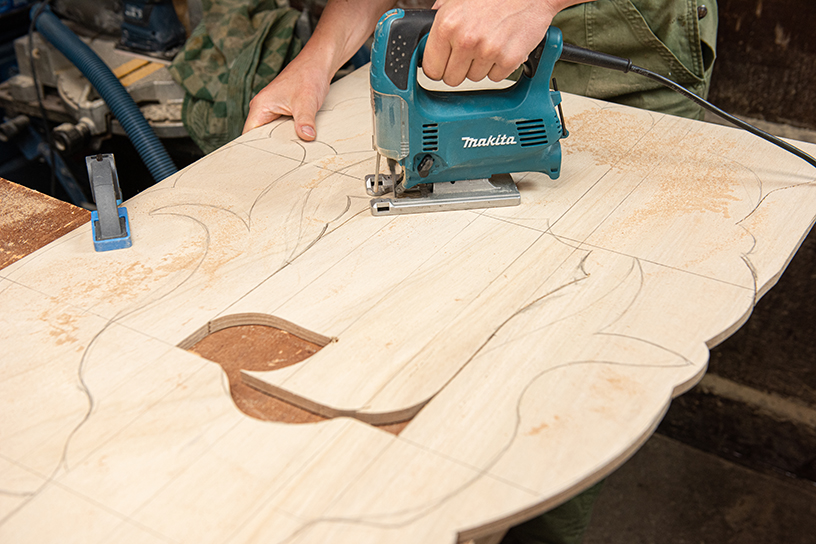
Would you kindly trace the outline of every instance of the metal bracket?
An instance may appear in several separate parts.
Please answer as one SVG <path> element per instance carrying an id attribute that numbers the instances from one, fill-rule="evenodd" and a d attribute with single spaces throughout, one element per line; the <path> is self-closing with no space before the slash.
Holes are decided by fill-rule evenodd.
<path id="1" fill-rule="evenodd" d="M 393 198 L 375 198 L 370 201 L 372 215 L 377 216 L 488 208 L 520 205 L 520 194 L 510 174 L 499 174 L 487 179 L 468 180 L 446 183 L 433 183 L 433 191 L 418 191 L 414 195 L 407 191 L 401 196 Z M 383 190 L 393 189 L 393 181 L 389 175 L 380 175 Z M 369 195 L 377 194 L 373 189 L 374 176 L 370 175 L 366 177 L 366 189 Z"/>
<path id="2" fill-rule="evenodd" d="M 380 174 L 379 176 L 373 175 L 366 175 L 365 182 L 366 193 L 370 196 L 380 196 L 392 192 L 394 189 L 394 180 L 392 176 L 388 174 Z"/>
<path id="3" fill-rule="evenodd" d="M 92 212 L 91 218 L 94 247 L 96 251 L 105 251 L 130 247 L 132 243 L 126 207 L 118 207 L 122 202 L 122 198 L 113 154 L 99 154 L 86 157 L 86 162 L 93 198 L 96 204 L 97 210 Z"/>

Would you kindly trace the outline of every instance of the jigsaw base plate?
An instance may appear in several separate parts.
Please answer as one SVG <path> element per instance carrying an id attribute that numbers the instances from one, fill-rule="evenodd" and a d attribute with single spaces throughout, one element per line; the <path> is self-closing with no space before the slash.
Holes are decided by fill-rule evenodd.
<path id="1" fill-rule="evenodd" d="M 417 191 L 414 195 L 407 191 L 401 197 L 385 198 L 375 198 L 370 201 L 372 215 L 378 216 L 407 214 L 513 206 L 520 204 L 520 194 L 510 174 L 499 174 L 487 179 L 464 180 L 447 183 L 433 183 L 433 191 Z M 370 195 L 386 193 L 393 189 L 393 181 L 389 175 L 380 175 L 381 188 L 374 192 L 373 188 L 375 175 L 367 175 L 366 180 L 366 190 Z"/>

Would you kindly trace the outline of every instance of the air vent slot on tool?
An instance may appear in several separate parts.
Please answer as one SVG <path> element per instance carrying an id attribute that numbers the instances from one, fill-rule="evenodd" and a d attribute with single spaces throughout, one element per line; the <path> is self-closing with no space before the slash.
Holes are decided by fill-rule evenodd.
<path id="1" fill-rule="evenodd" d="M 422 126 L 422 148 L 424 152 L 433 152 L 438 151 L 438 124 L 427 124 Z"/>
<path id="2" fill-rule="evenodd" d="M 519 136 L 519 142 L 522 147 L 545 145 L 548 143 L 546 127 L 542 119 L 529 120 L 517 121 L 516 124 Z"/>

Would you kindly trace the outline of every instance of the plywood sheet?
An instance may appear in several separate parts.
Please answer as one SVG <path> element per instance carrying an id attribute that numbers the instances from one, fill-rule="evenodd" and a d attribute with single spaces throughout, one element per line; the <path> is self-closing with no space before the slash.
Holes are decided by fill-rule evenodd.
<path id="1" fill-rule="evenodd" d="M 301 143 L 287 119 L 256 129 L 129 201 L 133 248 L 96 254 L 86 225 L 0 271 L 0 540 L 12 542 L 234 542 L 447 544 L 500 531 L 581 491 L 619 466 L 654 430 L 671 401 L 703 376 L 709 347 L 735 330 L 782 271 L 816 218 L 815 171 L 803 162 L 744 132 L 565 95 L 564 110 L 571 136 L 563 142 L 564 164 L 558 181 L 536 173 L 515 174 L 523 198 L 520 207 L 399 217 L 371 217 L 362 179 L 374 169 L 367 73 L 363 69 L 335 84 L 318 119 L 319 141 Z M 245 382 L 320 416 L 301 424 L 253 419 L 234 406 L 222 367 L 186 349 L 224 323 L 248 325 L 247 316 L 258 316 L 258 327 L 274 323 L 323 347 L 301 362 L 267 372 L 245 371 Z M 398 435 L 376 426 L 408 422 Z"/>

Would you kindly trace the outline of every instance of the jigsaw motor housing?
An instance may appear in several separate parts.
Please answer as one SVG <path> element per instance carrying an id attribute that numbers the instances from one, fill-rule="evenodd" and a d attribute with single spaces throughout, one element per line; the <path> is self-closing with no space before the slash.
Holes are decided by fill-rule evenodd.
<path id="1" fill-rule="evenodd" d="M 455 91 L 433 91 L 421 86 L 417 77 L 425 44 L 435 12 L 428 10 L 408 10 L 394 9 L 385 14 L 378 23 L 373 44 L 370 74 L 374 132 L 374 147 L 377 152 L 400 163 L 404 175 L 403 186 L 408 189 L 422 183 L 434 183 L 487 178 L 499 174 L 534 171 L 544 173 L 555 179 L 559 176 L 561 160 L 560 138 L 567 136 L 556 108 L 562 99 L 560 93 L 549 88 L 553 67 L 560 55 L 563 43 L 561 32 L 552 26 L 514 84 L 501 90 Z"/>

